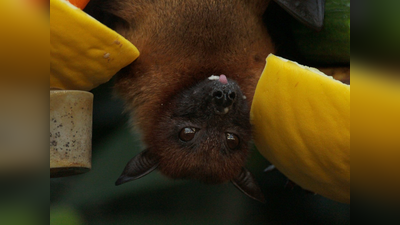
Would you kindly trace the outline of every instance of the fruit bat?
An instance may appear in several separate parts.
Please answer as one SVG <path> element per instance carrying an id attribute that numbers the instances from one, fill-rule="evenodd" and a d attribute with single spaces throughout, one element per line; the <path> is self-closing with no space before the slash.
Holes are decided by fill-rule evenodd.
<path id="1" fill-rule="evenodd" d="M 263 194 L 253 176 L 245 167 L 246 160 L 249 154 L 252 130 L 249 113 L 257 82 L 265 65 L 265 58 L 276 51 L 263 18 L 270 1 L 266 0 L 145 0 L 93 0 L 89 3 L 112 17 L 102 17 L 103 21 L 129 40 L 137 47 L 141 54 L 138 59 L 117 74 L 115 87 L 118 93 L 125 101 L 126 110 L 131 116 L 133 126 L 139 130 L 146 148 L 130 160 L 116 182 L 116 186 L 142 177 L 157 169 L 168 177 L 175 179 L 192 179 L 211 184 L 231 182 L 246 195 L 264 203 Z M 312 1 L 294 1 L 301 6 Z M 288 8 L 292 10 L 308 8 L 307 7 Z M 290 1 L 277 1 L 285 4 Z"/>

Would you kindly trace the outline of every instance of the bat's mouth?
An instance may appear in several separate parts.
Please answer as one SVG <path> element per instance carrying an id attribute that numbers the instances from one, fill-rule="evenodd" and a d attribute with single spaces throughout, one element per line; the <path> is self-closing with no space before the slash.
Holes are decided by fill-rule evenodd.
<path id="1" fill-rule="evenodd" d="M 226 107 L 222 109 L 218 107 L 215 108 L 215 113 L 219 115 L 224 115 L 228 113 L 231 109 L 231 107 Z"/>

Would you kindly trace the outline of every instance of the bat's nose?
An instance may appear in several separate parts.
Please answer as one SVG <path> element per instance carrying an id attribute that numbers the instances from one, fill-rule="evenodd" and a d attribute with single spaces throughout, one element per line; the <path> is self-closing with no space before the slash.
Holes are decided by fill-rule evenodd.
<path id="1" fill-rule="evenodd" d="M 226 89 L 218 88 L 214 90 L 212 95 L 215 105 L 215 110 L 217 114 L 224 114 L 228 113 L 231 108 L 231 107 L 236 100 L 237 95 L 235 90 L 231 89 L 232 88 Z"/>

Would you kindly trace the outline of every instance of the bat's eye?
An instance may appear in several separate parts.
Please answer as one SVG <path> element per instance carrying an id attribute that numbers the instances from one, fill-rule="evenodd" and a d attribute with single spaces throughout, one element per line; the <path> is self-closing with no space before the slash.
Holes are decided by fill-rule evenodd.
<path id="1" fill-rule="evenodd" d="M 228 147 L 233 150 L 234 149 L 238 147 L 239 143 L 239 137 L 237 135 L 230 133 L 226 133 L 226 139 Z"/>
<path id="2" fill-rule="evenodd" d="M 187 142 L 193 139 L 195 135 L 198 130 L 198 129 L 191 127 L 187 127 L 185 128 L 184 128 L 180 131 L 179 136 L 180 140 L 185 141 L 183 142 Z"/>

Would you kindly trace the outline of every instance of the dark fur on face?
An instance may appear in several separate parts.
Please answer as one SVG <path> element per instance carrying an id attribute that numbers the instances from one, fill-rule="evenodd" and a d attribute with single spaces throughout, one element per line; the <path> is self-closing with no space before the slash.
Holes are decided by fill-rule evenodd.
<path id="1" fill-rule="evenodd" d="M 229 181 L 235 178 L 240 172 L 244 164 L 248 153 L 249 143 L 251 139 L 251 128 L 249 120 L 249 107 L 236 82 L 230 80 L 228 84 L 222 84 L 218 81 L 213 81 L 206 79 L 193 87 L 182 92 L 172 99 L 171 104 L 167 104 L 165 113 L 160 118 L 158 125 L 154 131 L 157 134 L 164 134 L 155 137 L 152 149 L 159 159 L 159 170 L 164 174 L 172 178 L 187 178 L 199 180 L 206 183 L 220 183 Z M 181 132 L 185 132 L 185 129 L 191 129 L 189 134 L 192 139 L 188 141 L 180 139 Z M 227 103 L 218 102 L 218 97 L 227 98 Z M 229 102 L 230 99 L 233 103 Z"/>
<path id="2" fill-rule="evenodd" d="M 226 1 L 204 0 L 115 0 L 104 3 L 106 11 L 113 15 L 114 28 L 134 44 L 141 54 L 137 60 L 117 74 L 116 90 L 125 99 L 127 111 L 130 112 L 137 128 L 141 131 L 147 149 L 129 162 L 117 184 L 139 178 L 157 168 L 164 174 L 173 178 L 195 179 L 207 183 L 219 183 L 231 181 L 246 194 L 255 199 L 263 201 L 262 193 L 249 172 L 244 167 L 249 150 L 249 143 L 251 139 L 251 129 L 249 119 L 249 109 L 258 79 L 265 65 L 265 59 L 274 49 L 263 21 L 262 16 L 270 0 L 238 0 Z M 215 88 L 222 90 L 222 96 L 229 97 L 230 90 L 235 92 L 235 102 L 215 100 L 221 93 L 216 93 Z M 217 81 L 208 80 L 208 76 L 225 74 L 228 79 L 228 85 Z"/>

